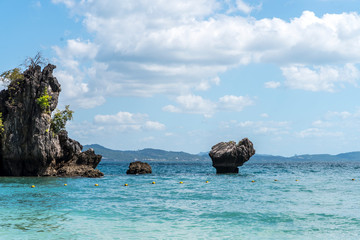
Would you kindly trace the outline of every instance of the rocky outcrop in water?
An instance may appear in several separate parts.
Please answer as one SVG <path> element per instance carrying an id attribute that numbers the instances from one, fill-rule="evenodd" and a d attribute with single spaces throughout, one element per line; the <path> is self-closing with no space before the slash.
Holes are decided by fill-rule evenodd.
<path id="1" fill-rule="evenodd" d="M 41 66 L 30 66 L 23 74 L 23 79 L 19 79 L 11 82 L 7 90 L 0 91 L 0 111 L 2 114 L 3 129 L 1 129 L 0 144 L 0 176 L 65 176 L 101 177 L 104 174 L 95 169 L 101 160 L 101 155 L 96 155 L 91 149 L 82 153 L 82 145 L 78 142 L 68 137 L 67 133 L 64 129 L 58 133 L 54 133 L 51 128 L 51 113 L 56 109 L 61 88 L 57 80 L 53 75 L 54 65 L 49 64 L 41 71 Z M 39 102 L 39 98 L 45 95 L 48 95 L 49 105 L 45 109 Z"/>
<path id="2" fill-rule="evenodd" d="M 213 165 L 216 169 L 217 173 L 238 173 L 238 166 L 241 166 L 247 161 L 255 154 L 255 150 L 252 142 L 247 138 L 243 138 L 237 145 L 234 141 L 226 142 L 221 142 L 213 146 L 209 154 L 213 162 Z"/>
<path id="3" fill-rule="evenodd" d="M 129 168 L 126 173 L 127 174 L 148 174 L 152 173 L 152 169 L 150 165 L 148 163 L 139 161 L 134 161 L 136 162 L 132 162 L 129 164 Z"/>

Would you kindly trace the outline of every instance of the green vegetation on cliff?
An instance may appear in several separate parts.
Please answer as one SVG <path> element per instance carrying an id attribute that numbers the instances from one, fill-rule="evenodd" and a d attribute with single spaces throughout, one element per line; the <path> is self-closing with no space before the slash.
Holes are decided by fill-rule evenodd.
<path id="1" fill-rule="evenodd" d="M 65 105 L 65 110 L 61 111 L 57 109 L 52 118 L 51 123 L 51 129 L 53 132 L 57 134 L 58 133 L 62 130 L 65 130 L 66 125 L 67 121 L 72 120 L 73 118 L 73 116 L 72 116 L 74 112 L 73 111 L 69 109 L 69 105 Z"/>
<path id="2" fill-rule="evenodd" d="M 49 96 L 46 88 L 44 90 L 43 96 L 42 94 L 38 99 L 37 97 L 36 101 L 40 106 L 42 110 L 46 112 L 50 112 L 50 102 L 52 98 L 50 95 Z"/>
<path id="3" fill-rule="evenodd" d="M 12 82 L 16 81 L 17 80 L 23 80 L 24 78 L 24 76 L 20 68 L 14 68 L 14 69 L 3 72 L 0 76 L 0 80 L 3 82 L 7 85 L 8 85 Z"/>

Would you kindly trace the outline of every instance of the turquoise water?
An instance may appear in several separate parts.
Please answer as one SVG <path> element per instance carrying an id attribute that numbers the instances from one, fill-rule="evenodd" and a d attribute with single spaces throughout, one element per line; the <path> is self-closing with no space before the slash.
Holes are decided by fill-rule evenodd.
<path id="1" fill-rule="evenodd" d="M 125 174 L 129 163 L 104 160 L 98 167 L 107 175 L 100 179 L 68 178 L 0 178 L 0 239 L 360 239 L 360 162 L 338 163 L 310 163 L 296 162 L 258 163 L 250 161 L 240 168 L 240 174 L 230 175 L 216 175 L 210 161 L 194 163 L 178 162 L 174 163 L 150 162 L 154 173 L 150 175 L 129 176 Z"/>

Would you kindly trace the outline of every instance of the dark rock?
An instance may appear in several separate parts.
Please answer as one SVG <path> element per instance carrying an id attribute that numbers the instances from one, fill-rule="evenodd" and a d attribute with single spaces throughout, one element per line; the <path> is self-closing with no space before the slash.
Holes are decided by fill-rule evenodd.
<path id="1" fill-rule="evenodd" d="M 126 173 L 127 174 L 147 174 L 152 173 L 152 171 L 151 166 L 147 163 L 139 161 L 135 161 L 130 163 L 129 168 Z"/>
<path id="2" fill-rule="evenodd" d="M 80 143 L 69 138 L 66 131 L 62 131 L 57 134 L 53 132 L 50 127 L 51 121 L 51 112 L 54 111 L 57 105 L 61 87 L 57 80 L 52 73 L 56 66 L 49 64 L 41 71 L 41 66 L 30 67 L 24 73 L 24 79 L 11 82 L 8 89 L 0 92 L 0 109 L 4 126 L 4 130 L 0 136 L 0 175 L 5 176 L 70 176 L 99 177 L 104 175 L 99 170 L 95 169 L 101 160 L 101 156 L 96 154 L 90 150 L 81 153 L 82 147 Z M 45 110 L 37 103 L 37 98 L 43 96 L 45 89 L 50 97 L 51 96 L 49 109 Z"/>
<path id="3" fill-rule="evenodd" d="M 255 150 L 252 143 L 248 138 L 243 138 L 237 145 L 234 141 L 226 142 L 221 142 L 213 146 L 209 154 L 213 162 L 213 165 L 216 169 L 217 173 L 238 173 L 238 166 L 241 166 L 247 161 L 255 154 Z"/>

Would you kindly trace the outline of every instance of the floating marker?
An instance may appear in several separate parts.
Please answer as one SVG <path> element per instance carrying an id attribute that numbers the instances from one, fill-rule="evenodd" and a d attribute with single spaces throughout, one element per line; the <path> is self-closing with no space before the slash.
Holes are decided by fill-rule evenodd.
<path id="1" fill-rule="evenodd" d="M 128 184 L 124 184 L 124 186 L 128 186 Z"/>
<path id="2" fill-rule="evenodd" d="M 204 182 L 207 183 L 209 183 L 209 181 Z"/>
<path id="3" fill-rule="evenodd" d="M 96 186 L 100 186 L 97 184 L 93 185 Z"/>
<path id="4" fill-rule="evenodd" d="M 253 183 L 256 181 L 254 180 L 250 181 Z"/>
<path id="5" fill-rule="evenodd" d="M 295 181 L 299 181 L 297 178 Z"/>
<path id="6" fill-rule="evenodd" d="M 154 180 L 152 183 L 152 184 L 156 184 Z"/>
<path id="7" fill-rule="evenodd" d="M 35 188 L 35 185 L 32 185 L 31 188 Z"/>
<path id="8" fill-rule="evenodd" d="M 67 186 L 66 182 L 64 185 L 65 186 Z"/>
<path id="9" fill-rule="evenodd" d="M 276 179 L 274 179 L 274 181 L 279 181 Z"/>
<path id="10" fill-rule="evenodd" d="M 178 183 L 183 184 L 182 180 L 181 182 Z"/>
<path id="11" fill-rule="evenodd" d="M 355 181 L 355 179 L 352 179 L 352 181 Z"/>

